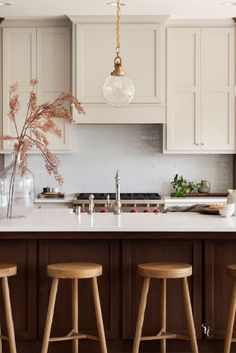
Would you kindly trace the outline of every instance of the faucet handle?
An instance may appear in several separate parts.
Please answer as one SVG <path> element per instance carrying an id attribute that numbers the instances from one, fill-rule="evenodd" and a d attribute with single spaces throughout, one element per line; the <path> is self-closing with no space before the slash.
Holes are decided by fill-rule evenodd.
<path id="1" fill-rule="evenodd" d="M 109 207 L 111 205 L 110 200 L 110 194 L 107 194 L 106 207 Z"/>

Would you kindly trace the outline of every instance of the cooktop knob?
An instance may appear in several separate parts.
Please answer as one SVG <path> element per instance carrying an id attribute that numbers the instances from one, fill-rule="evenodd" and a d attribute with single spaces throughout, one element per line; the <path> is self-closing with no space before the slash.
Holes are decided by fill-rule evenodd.
<path id="1" fill-rule="evenodd" d="M 153 213 L 157 214 L 160 213 L 159 208 L 158 210 L 157 208 L 153 210 Z"/>
<path id="2" fill-rule="evenodd" d="M 132 208 L 130 211 L 130 213 L 137 213 L 137 211 L 138 213 L 137 208 Z"/>
<path id="3" fill-rule="evenodd" d="M 100 210 L 100 213 L 108 213 L 108 210 L 105 208 L 104 208 Z"/>
<path id="4" fill-rule="evenodd" d="M 146 209 L 142 212 L 147 213 L 151 213 L 150 209 Z"/>

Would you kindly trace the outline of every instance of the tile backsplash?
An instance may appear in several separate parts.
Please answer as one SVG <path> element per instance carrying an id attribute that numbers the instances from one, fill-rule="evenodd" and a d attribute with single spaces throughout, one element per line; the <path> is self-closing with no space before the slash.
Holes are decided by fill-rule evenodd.
<path id="1" fill-rule="evenodd" d="M 233 181 L 233 155 L 168 155 L 162 154 L 162 125 L 81 125 L 74 127 L 74 147 L 72 153 L 59 156 L 61 162 L 60 171 L 64 178 L 64 186 L 62 190 L 67 193 L 80 192 L 93 192 L 114 191 L 114 178 L 116 170 L 119 169 L 121 176 L 121 191 L 126 192 L 157 191 L 166 194 L 170 192 L 170 182 L 177 173 L 190 180 L 198 181 L 204 178 L 212 182 L 212 191 L 223 192 L 232 187 Z M 40 192 L 44 186 L 57 187 L 53 178 L 47 175 L 42 157 L 37 155 L 31 155 L 28 160 L 29 166 L 35 177 L 36 192 Z M 10 156 L 4 162 L 8 164 Z"/>

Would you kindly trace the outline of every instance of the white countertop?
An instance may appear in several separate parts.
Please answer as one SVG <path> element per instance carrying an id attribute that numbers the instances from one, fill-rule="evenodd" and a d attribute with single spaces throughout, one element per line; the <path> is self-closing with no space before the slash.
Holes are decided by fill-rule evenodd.
<path id="1" fill-rule="evenodd" d="M 48 232 L 52 231 L 57 232 L 89 232 L 93 231 L 112 232 L 183 232 L 236 232 L 236 217 L 226 218 L 214 215 L 201 215 L 197 213 L 181 213 L 151 214 L 135 214 L 125 213 L 119 216 L 111 214 L 94 214 L 93 216 L 86 214 L 76 215 L 72 213 L 72 210 L 65 208 L 35 209 L 26 218 L 18 219 L 0 219 L 0 232 Z"/>

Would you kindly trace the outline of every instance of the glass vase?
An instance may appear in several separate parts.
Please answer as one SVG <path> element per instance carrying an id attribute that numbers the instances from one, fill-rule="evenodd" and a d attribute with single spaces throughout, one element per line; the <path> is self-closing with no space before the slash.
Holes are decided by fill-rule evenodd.
<path id="1" fill-rule="evenodd" d="M 34 178 L 32 172 L 28 169 L 26 169 L 22 176 L 19 166 L 19 159 L 15 155 L 12 161 L 0 174 L 0 214 L 2 218 L 18 218 L 25 217 L 28 213 L 32 211 L 34 207 Z"/>

